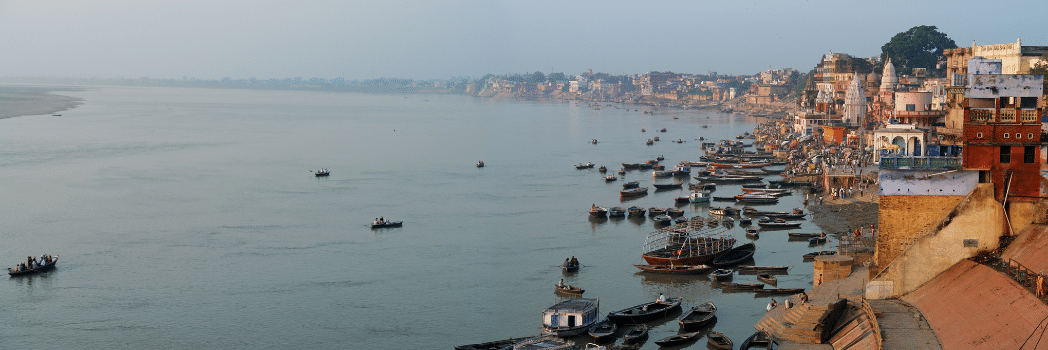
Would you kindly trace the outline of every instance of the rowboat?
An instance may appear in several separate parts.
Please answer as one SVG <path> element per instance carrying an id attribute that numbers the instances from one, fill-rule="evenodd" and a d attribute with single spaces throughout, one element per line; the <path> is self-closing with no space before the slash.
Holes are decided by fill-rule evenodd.
<path id="1" fill-rule="evenodd" d="M 649 188 L 645 187 L 635 188 L 625 189 L 620 192 L 620 196 L 624 198 L 631 197 L 639 196 L 647 194 Z"/>
<path id="2" fill-rule="evenodd" d="M 758 283 L 738 283 L 724 282 L 720 282 L 722 289 L 729 290 L 750 290 L 763 289 L 764 284 Z"/>
<path id="3" fill-rule="evenodd" d="M 712 267 L 705 265 L 633 265 L 636 267 L 646 272 L 668 274 L 701 274 L 710 271 Z"/>
<path id="4" fill-rule="evenodd" d="M 589 169 L 594 167 L 594 164 L 590 162 L 589 162 L 585 164 L 581 164 L 575 165 L 576 170 L 577 169 Z"/>
<path id="5" fill-rule="evenodd" d="M 514 350 L 562 350 L 573 349 L 576 347 L 573 341 L 563 339 L 557 335 L 549 335 L 541 337 L 531 338 L 512 345 L 512 347 L 506 347 Z"/>
<path id="6" fill-rule="evenodd" d="M 714 259 L 711 265 L 718 267 L 723 267 L 736 265 L 741 262 L 746 260 L 752 258 L 755 252 L 756 248 L 753 243 L 746 243 L 730 250 Z"/>
<path id="7" fill-rule="evenodd" d="M 725 336 L 721 333 L 711 330 L 707 335 L 708 342 L 708 346 L 713 348 L 729 350 L 733 349 L 733 342 L 729 338 Z"/>
<path id="8" fill-rule="evenodd" d="M 403 221 L 384 221 L 380 222 L 373 222 L 370 227 L 373 229 L 378 228 L 379 228 L 402 227 Z"/>
<path id="9" fill-rule="evenodd" d="M 678 189 L 682 188 L 682 182 L 678 182 L 680 183 L 670 184 L 653 184 L 654 187 L 658 190 L 674 189 Z"/>
<path id="10" fill-rule="evenodd" d="M 618 327 L 615 323 L 611 322 L 609 319 L 605 318 L 605 319 L 591 326 L 587 331 L 589 335 L 595 338 L 595 341 L 599 342 L 607 339 L 611 337 L 616 331 Z"/>
<path id="11" fill-rule="evenodd" d="M 653 217 L 665 214 L 665 208 L 652 207 L 648 209 L 648 215 L 652 217 Z"/>
<path id="12" fill-rule="evenodd" d="M 568 295 L 581 296 L 585 290 L 575 286 L 567 285 L 562 286 L 560 285 L 555 285 L 555 292 L 559 294 L 564 294 Z"/>
<path id="13" fill-rule="evenodd" d="M 777 277 L 774 276 L 767 272 L 759 272 L 757 275 L 757 279 L 765 283 L 770 285 L 774 285 L 777 284 Z"/>
<path id="14" fill-rule="evenodd" d="M 614 207 L 610 209 L 609 208 L 608 215 L 610 217 L 624 217 L 626 214 L 626 209 L 621 207 Z"/>
<path id="15" fill-rule="evenodd" d="M 770 344 L 770 339 L 768 335 L 762 331 L 758 331 L 752 335 L 745 340 L 741 345 L 740 350 L 746 350 L 752 347 L 760 347 L 767 348 Z"/>
<path id="16" fill-rule="evenodd" d="M 628 210 L 628 216 L 633 217 L 642 217 L 645 215 L 646 209 L 639 207 L 635 206 L 631 206 Z"/>
<path id="17" fill-rule="evenodd" d="M 775 294 L 780 295 L 784 294 L 789 295 L 796 294 L 804 292 L 804 288 L 781 288 L 779 289 L 770 289 L 754 290 L 759 294 Z"/>
<path id="18" fill-rule="evenodd" d="M 673 311 L 679 311 L 681 302 L 683 298 L 668 298 L 665 302 L 653 301 L 617 311 L 609 313 L 607 318 L 614 322 L 620 324 L 638 324 L 658 319 L 664 317 Z"/>
<path id="19" fill-rule="evenodd" d="M 753 239 L 759 239 L 759 230 L 751 226 L 746 229 L 746 237 Z"/>
<path id="20" fill-rule="evenodd" d="M 623 184 L 623 189 L 639 188 L 639 182 L 637 181 L 631 181 Z"/>
<path id="21" fill-rule="evenodd" d="M 594 206 L 589 210 L 589 214 L 594 217 L 606 217 L 608 212 L 607 208 L 602 207 L 598 207 Z"/>
<path id="22" fill-rule="evenodd" d="M 789 238 L 792 239 L 807 239 L 820 236 L 823 233 L 796 233 L 790 232 L 792 233 L 788 233 Z"/>
<path id="23" fill-rule="evenodd" d="M 754 271 L 777 272 L 786 272 L 789 268 L 786 266 L 760 266 L 746 265 L 742 265 L 737 267 L 739 271 L 745 271 L 750 272 Z"/>
<path id="24" fill-rule="evenodd" d="M 731 270 L 723 269 L 719 269 L 710 273 L 709 275 L 718 281 L 726 281 L 731 279 L 732 277 L 732 272 Z"/>
<path id="25" fill-rule="evenodd" d="M 16 276 L 34 274 L 48 271 L 54 269 L 56 266 L 58 257 L 57 255 L 52 257 L 51 262 L 37 267 L 23 270 L 17 270 L 13 268 L 8 268 L 9 274 L 11 276 Z"/>
<path id="26" fill-rule="evenodd" d="M 711 302 L 706 302 L 690 309 L 682 314 L 677 320 L 683 330 L 694 330 L 706 325 L 716 318 L 717 307 Z"/>
<path id="27" fill-rule="evenodd" d="M 648 332 L 649 328 L 645 325 L 641 324 L 642 325 L 635 325 L 629 328 L 627 328 L 623 337 L 624 339 L 624 344 L 632 344 L 641 342 L 648 337 Z"/>
<path id="28" fill-rule="evenodd" d="M 701 332 L 691 332 L 687 333 L 682 333 L 678 334 L 655 341 L 654 343 L 660 346 L 664 346 L 665 347 L 679 345 L 694 341 L 701 337 Z"/>
<path id="29" fill-rule="evenodd" d="M 838 252 L 834 251 L 822 251 L 818 252 L 814 252 L 806 254 L 805 253 L 802 257 L 807 260 L 813 259 L 817 256 L 824 255 L 834 255 Z"/>
<path id="30" fill-rule="evenodd" d="M 763 228 L 770 229 L 797 228 L 801 226 L 801 223 L 795 222 L 761 222 L 757 224 Z"/>
<path id="31" fill-rule="evenodd" d="M 812 237 L 808 239 L 809 244 L 819 244 L 826 243 L 827 239 L 825 236 L 819 236 L 815 237 Z"/>

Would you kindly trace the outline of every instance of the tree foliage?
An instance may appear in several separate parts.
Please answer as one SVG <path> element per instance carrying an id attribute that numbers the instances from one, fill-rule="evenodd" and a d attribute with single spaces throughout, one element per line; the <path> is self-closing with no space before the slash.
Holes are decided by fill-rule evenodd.
<path id="1" fill-rule="evenodd" d="M 1034 65 L 1031 69 L 1029 74 L 1037 75 L 1041 75 L 1046 76 L 1044 80 L 1043 85 L 1044 92 L 1048 92 L 1048 52 L 1046 52 L 1039 57 L 1040 61 Z"/>
<path id="2" fill-rule="evenodd" d="M 898 73 L 903 74 L 910 74 L 914 68 L 925 68 L 930 72 L 941 73 L 942 69 L 937 69 L 936 66 L 945 49 L 957 48 L 956 43 L 945 34 L 938 31 L 936 26 L 929 26 L 923 25 L 914 27 L 904 32 L 899 33 L 892 37 L 890 41 L 882 46 L 881 58 L 885 61 L 890 58 Z"/>

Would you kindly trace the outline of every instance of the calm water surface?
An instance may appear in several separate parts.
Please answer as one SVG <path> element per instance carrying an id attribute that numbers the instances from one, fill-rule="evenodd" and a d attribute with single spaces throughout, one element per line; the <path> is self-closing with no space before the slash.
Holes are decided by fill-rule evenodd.
<path id="1" fill-rule="evenodd" d="M 156 88 L 97 88 L 63 94 L 85 98 L 84 105 L 56 116 L 31 116 L 0 120 L 0 260 L 9 267 L 31 254 L 61 254 L 58 270 L 42 275 L 9 279 L 0 284 L 0 312 L 7 321 L 0 334 L 4 347 L 19 348 L 42 344 L 57 348 L 286 348 L 449 349 L 456 345 L 540 334 L 540 311 L 557 301 L 551 286 L 560 279 L 586 289 L 586 297 L 600 297 L 602 314 L 655 299 L 660 294 L 684 297 L 686 308 L 712 299 L 720 308 L 715 328 L 739 343 L 752 332 L 768 300 L 745 293 L 723 293 L 705 276 L 671 277 L 638 273 L 642 243 L 654 227 L 650 220 L 591 220 L 586 213 L 590 205 L 668 207 L 685 191 L 655 192 L 625 204 L 618 201 L 622 180 L 652 184 L 650 172 L 631 172 L 617 182 L 606 183 L 596 169 L 575 170 L 573 164 L 591 162 L 617 170 L 623 162 L 641 162 L 663 154 L 670 165 L 702 156 L 697 138 L 723 139 L 753 130 L 756 120 L 708 111 L 657 110 L 651 115 L 641 113 L 651 107 L 602 105 L 599 111 L 582 103 L 513 101 L 437 95 L 379 95 L 342 93 Z M 797 266 L 780 278 L 779 288 L 810 287 L 811 265 L 799 256 L 819 248 L 788 241 L 783 230 L 758 239 L 757 264 Z M 677 333 L 676 321 L 670 319 L 655 326 L 645 349 L 657 348 L 651 341 Z M 405 221 L 404 228 L 372 230 L 366 225 L 378 216 Z M 564 275 L 556 265 L 573 255 L 586 266 L 576 274 Z M 801 205 L 800 193 L 766 209 L 787 210 Z M 707 206 L 685 205 L 686 216 L 707 215 Z M 332 170 L 329 178 L 315 178 L 309 171 L 323 167 Z M 738 186 L 720 186 L 716 195 L 739 194 Z M 663 140 L 649 147 L 643 141 L 656 135 Z M 756 282 L 755 276 L 739 276 L 735 282 Z M 803 232 L 819 230 L 805 220 Z M 687 348 L 705 348 L 705 339 Z M 736 228 L 740 242 L 750 241 Z"/>

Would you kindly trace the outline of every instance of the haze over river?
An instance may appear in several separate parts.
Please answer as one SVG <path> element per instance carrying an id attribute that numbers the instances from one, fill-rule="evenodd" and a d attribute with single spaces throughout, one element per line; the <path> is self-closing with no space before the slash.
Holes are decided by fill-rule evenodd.
<path id="1" fill-rule="evenodd" d="M 0 120 L 0 262 L 10 268 L 29 255 L 61 255 L 55 272 L 0 281 L 3 347 L 22 349 L 43 346 L 58 349 L 224 348 L 231 349 L 340 348 L 347 349 L 449 349 L 457 345 L 540 334 L 540 312 L 557 301 L 552 286 L 560 279 L 586 289 L 585 297 L 599 297 L 602 314 L 666 296 L 683 296 L 685 308 L 711 300 L 720 308 L 714 328 L 740 344 L 763 314 L 767 300 L 748 293 L 724 293 L 704 275 L 684 277 L 642 274 L 636 268 L 646 235 L 656 229 L 651 219 L 589 219 L 589 205 L 667 207 L 689 190 L 658 192 L 624 203 L 618 200 L 622 182 L 636 180 L 653 189 L 651 171 L 631 171 L 622 180 L 606 183 L 597 169 L 575 170 L 574 164 L 592 162 L 617 172 L 622 163 L 638 163 L 664 154 L 667 166 L 701 157 L 699 136 L 718 141 L 753 130 L 756 119 L 710 111 L 662 109 L 601 104 L 599 111 L 582 102 L 532 102 L 449 95 L 412 95 L 206 89 L 101 87 L 56 93 L 83 98 L 83 105 L 58 115 L 26 116 Z M 756 264 L 797 266 L 779 280 L 778 288 L 810 287 L 812 263 L 801 263 L 801 254 L 825 248 L 787 241 L 786 230 L 764 233 L 757 242 Z M 655 324 L 645 350 L 658 348 L 652 341 L 677 333 L 675 319 Z M 379 216 L 405 222 L 402 228 L 372 230 L 367 224 Z M 788 210 L 802 205 L 800 192 L 762 210 Z M 576 274 L 564 275 L 557 265 L 573 255 L 585 266 Z M 708 205 L 683 205 L 686 216 L 708 216 Z M 738 195 L 739 185 L 719 186 L 714 196 Z M 310 171 L 328 168 L 332 176 L 317 179 Z M 815 225 L 806 221 L 798 232 L 819 232 Z M 733 229 L 740 243 L 750 242 L 739 227 Z M 735 282 L 757 282 L 754 275 L 742 275 Z M 647 147 L 643 141 L 656 136 L 663 140 Z M 706 348 L 705 338 L 687 348 Z"/>

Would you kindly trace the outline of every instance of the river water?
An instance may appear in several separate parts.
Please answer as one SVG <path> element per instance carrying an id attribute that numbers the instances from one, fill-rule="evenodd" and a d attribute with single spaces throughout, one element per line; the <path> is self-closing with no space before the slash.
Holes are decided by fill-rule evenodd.
<path id="1" fill-rule="evenodd" d="M 56 348 L 183 348 L 282 349 L 286 348 L 449 349 L 456 345 L 540 334 L 540 311 L 557 301 L 551 286 L 561 279 L 586 289 L 586 297 L 600 297 L 602 314 L 655 299 L 660 294 L 684 297 L 685 308 L 710 300 L 720 308 L 714 328 L 739 343 L 752 332 L 768 300 L 749 293 L 724 293 L 705 276 L 671 277 L 639 273 L 641 246 L 654 227 L 652 220 L 589 219 L 589 205 L 667 207 L 688 190 L 655 192 L 627 203 L 618 202 L 622 180 L 651 184 L 650 171 L 633 171 L 617 182 L 606 183 L 596 169 L 576 170 L 573 165 L 589 161 L 612 169 L 664 155 L 668 165 L 701 157 L 699 137 L 722 140 L 754 129 L 755 119 L 709 111 L 662 109 L 602 104 L 598 110 L 583 103 L 499 100 L 452 95 L 411 95 L 204 89 L 99 87 L 58 93 L 85 99 L 83 105 L 58 115 L 30 116 L 0 120 L 0 259 L 9 267 L 31 254 L 61 255 L 57 271 L 0 282 L 0 312 L 7 321 L 0 335 L 5 347 L 18 348 L 45 345 Z M 797 266 L 779 280 L 779 288 L 811 287 L 811 263 L 801 263 L 801 254 L 822 249 L 787 240 L 784 230 L 757 239 L 756 264 Z M 655 324 L 645 349 L 658 348 L 651 341 L 677 333 L 676 321 Z M 372 230 L 366 225 L 379 216 L 406 222 L 402 228 Z M 556 265 L 574 255 L 585 265 L 580 272 L 565 276 Z M 788 210 L 802 205 L 800 192 L 764 209 Z M 685 216 L 706 215 L 708 206 L 684 205 Z M 714 195 L 737 195 L 739 186 L 720 186 Z M 310 171 L 328 168 L 332 176 L 318 179 Z M 802 232 L 818 232 L 818 228 L 806 220 Z M 737 276 L 734 282 L 756 282 L 755 276 Z M 647 147 L 643 141 L 656 135 L 663 140 Z M 748 242 L 740 228 L 733 229 L 741 242 Z M 705 348 L 704 339 L 687 348 Z"/>

